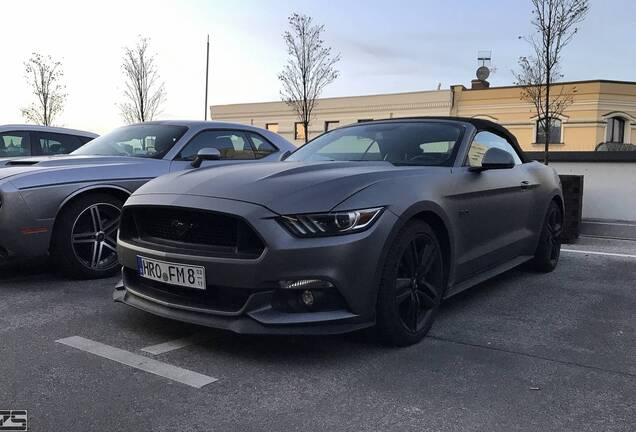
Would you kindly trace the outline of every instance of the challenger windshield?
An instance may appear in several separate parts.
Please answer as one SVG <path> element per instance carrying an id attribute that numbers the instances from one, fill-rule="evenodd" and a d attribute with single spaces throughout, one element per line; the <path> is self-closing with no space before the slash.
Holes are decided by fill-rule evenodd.
<path id="1" fill-rule="evenodd" d="M 387 161 L 397 165 L 423 165 L 428 166 L 451 165 L 455 148 L 463 130 L 455 124 L 440 122 L 413 122 L 393 122 L 364 124 L 336 129 L 313 140 L 293 153 L 287 160 L 292 161 Z"/>
<path id="2" fill-rule="evenodd" d="M 187 131 L 187 127 L 183 126 L 148 124 L 138 124 L 119 128 L 107 134 L 101 136 L 93 140 L 71 153 L 73 155 L 129 156 L 147 158 L 162 158 L 182 136 Z"/>

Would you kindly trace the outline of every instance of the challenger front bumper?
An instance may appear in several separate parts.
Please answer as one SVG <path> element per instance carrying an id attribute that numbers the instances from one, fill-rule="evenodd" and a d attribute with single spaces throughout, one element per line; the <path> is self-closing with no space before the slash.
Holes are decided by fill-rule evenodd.
<path id="1" fill-rule="evenodd" d="M 46 256 L 48 252 L 54 219 L 39 219 L 34 216 L 32 211 L 23 199 L 19 190 L 10 183 L 4 182 L 0 189 L 0 264 L 10 261 L 25 260 Z"/>
<path id="2" fill-rule="evenodd" d="M 371 228 L 359 233 L 330 237 L 302 239 L 294 237 L 275 220 L 276 214 L 259 205 L 224 199 L 182 195 L 134 195 L 125 205 L 163 205 L 221 212 L 237 216 L 249 223 L 262 238 L 266 248 L 258 259 L 232 259 L 167 252 L 159 246 L 142 246 L 120 239 L 118 243 L 119 258 L 124 267 L 122 271 L 123 277 L 113 293 L 114 300 L 157 315 L 181 321 L 243 333 L 264 334 L 327 334 L 344 333 L 371 326 L 375 323 L 375 308 L 379 278 L 378 267 L 385 241 L 397 217 L 385 211 Z M 211 292 L 221 286 L 220 291 L 241 293 L 246 300 L 237 308 L 217 308 L 195 298 L 186 301 L 178 295 L 163 295 L 160 286 L 137 275 L 137 255 L 152 259 L 205 267 L 208 288 Z M 317 279 L 331 282 L 344 304 L 335 310 L 290 312 L 273 306 L 272 299 L 279 287 L 279 281 Z"/>

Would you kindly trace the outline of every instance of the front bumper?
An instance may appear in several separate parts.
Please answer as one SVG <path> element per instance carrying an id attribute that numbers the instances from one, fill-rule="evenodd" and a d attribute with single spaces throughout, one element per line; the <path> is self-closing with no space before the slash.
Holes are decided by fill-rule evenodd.
<path id="1" fill-rule="evenodd" d="M 0 264 L 12 261 L 19 261 L 47 256 L 54 219 L 37 219 L 22 197 L 20 191 L 7 182 L 2 184 L 0 195 L 2 202 L 0 209 Z"/>
<path id="2" fill-rule="evenodd" d="M 239 333 L 272 334 L 331 334 L 348 332 L 371 326 L 375 323 L 375 308 L 379 278 L 378 267 L 385 241 L 397 217 L 385 211 L 371 228 L 361 233 L 331 237 L 304 239 L 295 238 L 273 219 L 277 215 L 263 207 L 248 203 L 215 198 L 206 198 L 181 195 L 134 195 L 125 205 L 166 205 L 227 213 L 243 218 L 257 231 L 267 246 L 258 259 L 231 259 L 167 252 L 159 246 L 149 247 L 121 240 L 118 243 L 119 258 L 123 266 L 123 279 L 114 292 L 114 300 L 157 315 L 191 323 L 230 330 Z M 136 268 L 138 255 L 148 258 L 205 267 L 210 292 L 221 286 L 224 292 L 232 291 L 244 294 L 245 301 L 235 308 L 217 308 L 197 299 L 185 301 L 178 295 L 171 297 L 157 294 L 145 279 L 138 277 Z M 274 292 L 279 289 L 279 280 L 319 279 L 331 282 L 343 300 L 343 306 L 335 310 L 293 312 L 283 311 L 271 305 Z"/>

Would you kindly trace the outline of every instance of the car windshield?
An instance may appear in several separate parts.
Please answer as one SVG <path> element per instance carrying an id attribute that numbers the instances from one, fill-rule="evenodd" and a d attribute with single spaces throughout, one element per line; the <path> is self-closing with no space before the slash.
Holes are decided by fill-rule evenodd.
<path id="1" fill-rule="evenodd" d="M 393 122 L 364 124 L 337 129 L 322 135 L 313 140 L 293 153 L 287 161 L 387 161 L 397 165 L 423 165 L 427 166 L 448 165 L 452 164 L 453 151 L 461 135 L 462 129 L 454 124 L 442 122 Z"/>
<path id="2" fill-rule="evenodd" d="M 119 128 L 107 134 L 98 137 L 71 153 L 73 155 L 94 155 L 117 156 L 127 156 L 147 158 L 162 158 L 182 136 L 188 128 L 183 126 L 148 124 L 139 124 Z"/>

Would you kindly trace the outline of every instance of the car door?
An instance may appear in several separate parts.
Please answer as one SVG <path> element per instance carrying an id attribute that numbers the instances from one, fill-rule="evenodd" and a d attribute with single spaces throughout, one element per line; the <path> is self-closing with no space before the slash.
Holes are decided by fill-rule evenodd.
<path id="1" fill-rule="evenodd" d="M 202 167 L 242 163 L 254 161 L 256 158 L 252 145 L 245 132 L 237 130 L 224 130 L 213 129 L 201 131 L 197 134 L 184 146 L 171 163 L 170 170 L 175 171 L 191 168 L 191 164 L 200 149 L 207 148 L 214 148 L 220 151 L 221 160 L 205 161 L 202 162 Z"/>
<path id="2" fill-rule="evenodd" d="M 527 244 L 532 235 L 528 227 L 528 220 L 533 204 L 533 195 L 528 192 L 529 174 L 514 146 L 509 143 L 505 137 L 492 131 L 483 130 L 475 135 L 468 150 L 464 166 L 456 169 L 456 188 L 451 200 L 458 229 L 458 254 L 456 278 L 459 282 L 479 273 L 507 262 L 527 252 Z M 479 171 L 471 171 L 470 167 L 481 166 L 481 161 L 486 151 L 494 146 L 510 153 L 515 162 L 514 168 Z"/>
<path id="3" fill-rule="evenodd" d="M 25 157 L 31 155 L 31 148 L 29 131 L 7 131 L 5 132 L 0 132 L 0 158 Z"/>

